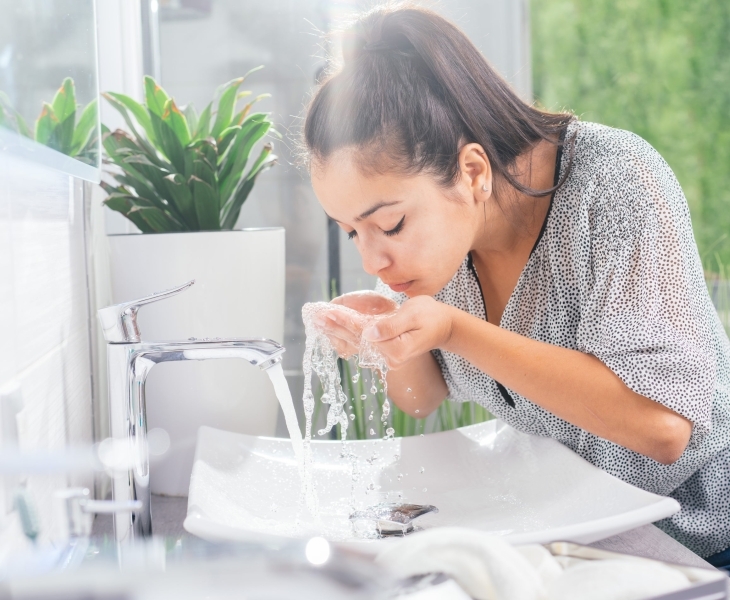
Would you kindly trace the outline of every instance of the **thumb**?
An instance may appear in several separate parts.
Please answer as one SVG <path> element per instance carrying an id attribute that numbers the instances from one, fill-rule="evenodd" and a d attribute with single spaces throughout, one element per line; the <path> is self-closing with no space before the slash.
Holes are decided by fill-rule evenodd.
<path id="1" fill-rule="evenodd" d="M 377 319 L 365 328 L 362 333 L 363 338 L 367 341 L 372 342 L 380 342 L 392 339 L 411 329 L 409 322 L 408 314 L 398 312 L 393 315 Z"/>

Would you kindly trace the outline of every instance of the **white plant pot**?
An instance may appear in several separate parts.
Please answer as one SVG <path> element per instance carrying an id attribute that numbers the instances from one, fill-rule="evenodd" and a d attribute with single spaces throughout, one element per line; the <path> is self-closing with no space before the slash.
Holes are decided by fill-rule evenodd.
<path id="1" fill-rule="evenodd" d="M 110 235 L 112 294 L 114 303 L 132 300 L 195 279 L 196 285 L 178 296 L 140 308 L 138 320 L 143 341 L 156 341 L 213 337 L 265 337 L 282 343 L 284 331 L 285 233 L 283 227 L 234 231 L 115 235 Z M 275 433 L 278 405 L 271 383 L 264 372 L 239 359 L 221 360 L 159 364 L 151 370 L 146 387 L 148 428 L 161 427 L 169 433 L 172 445 L 164 456 L 152 461 L 150 472 L 152 493 L 187 497 L 198 428 L 205 425 L 245 434 L 271 436 Z"/>

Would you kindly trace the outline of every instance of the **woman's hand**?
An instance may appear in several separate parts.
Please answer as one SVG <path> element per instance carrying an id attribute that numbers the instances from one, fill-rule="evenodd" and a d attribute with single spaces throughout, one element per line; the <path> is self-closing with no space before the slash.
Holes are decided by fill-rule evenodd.
<path id="1" fill-rule="evenodd" d="M 368 321 L 367 316 L 384 315 L 398 311 L 398 304 L 389 298 L 373 291 L 358 291 L 342 295 L 332 300 L 332 304 L 344 306 L 360 313 L 362 317 L 338 310 L 334 307 L 320 318 L 318 322 L 325 332 L 339 356 L 346 358 L 358 353 L 363 329 Z"/>
<path id="2" fill-rule="evenodd" d="M 428 296 L 417 296 L 406 301 L 393 315 L 384 317 L 366 328 L 362 334 L 364 339 L 372 343 L 384 356 L 390 369 L 396 370 L 415 358 L 437 348 L 443 347 L 450 340 L 452 329 L 452 319 L 454 308 L 439 302 Z"/>

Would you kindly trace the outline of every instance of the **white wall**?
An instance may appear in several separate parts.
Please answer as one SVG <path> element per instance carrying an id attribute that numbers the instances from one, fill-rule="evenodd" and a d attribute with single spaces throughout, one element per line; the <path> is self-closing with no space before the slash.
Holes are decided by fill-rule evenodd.
<path id="1" fill-rule="evenodd" d="M 83 184 L 65 174 L 12 157 L 0 150 L 0 337 L 0 391 L 19 386 L 23 407 L 17 415 L 18 442 L 21 449 L 59 451 L 70 445 L 92 443 L 94 420 L 91 389 L 91 360 L 89 346 L 89 311 L 87 289 Z M 23 480 L 38 509 L 41 527 L 41 542 L 47 541 L 52 529 L 52 495 L 54 490 L 71 485 L 93 486 L 93 474 L 88 473 L 76 476 L 56 475 L 32 475 Z M 27 543 L 21 535 L 15 511 L 7 513 L 7 505 L 0 515 L 0 560 Z"/>

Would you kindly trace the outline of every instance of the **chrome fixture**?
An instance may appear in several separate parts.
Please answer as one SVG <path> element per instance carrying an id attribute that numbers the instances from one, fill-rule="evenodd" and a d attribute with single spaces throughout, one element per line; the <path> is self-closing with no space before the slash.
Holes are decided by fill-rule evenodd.
<path id="1" fill-rule="evenodd" d="M 354 523 L 361 521 L 372 523 L 380 537 L 405 535 L 415 530 L 413 520 L 423 515 L 431 512 L 435 513 L 439 512 L 437 507 L 430 505 L 384 503 L 368 507 L 366 509 L 353 512 L 348 519 Z"/>
<path id="2" fill-rule="evenodd" d="M 241 358 L 264 370 L 280 362 L 285 348 L 278 343 L 267 339 L 209 339 L 166 342 L 143 342 L 137 323 L 137 314 L 140 307 L 178 294 L 192 286 L 195 281 L 190 281 L 184 285 L 137 300 L 107 307 L 98 311 L 107 347 L 107 357 L 111 435 L 115 440 L 128 443 L 131 460 L 129 468 L 113 476 L 113 497 L 116 502 L 141 501 L 141 508 L 138 513 L 117 513 L 113 516 L 116 542 L 132 542 L 139 538 L 146 538 L 152 535 L 150 503 L 149 460 L 146 416 L 145 381 L 153 366 L 161 362 L 237 358 Z"/>

